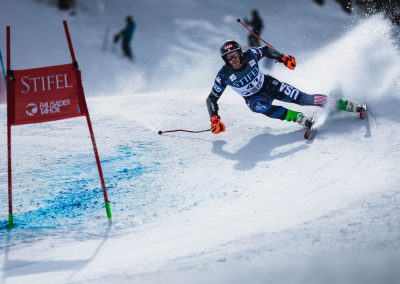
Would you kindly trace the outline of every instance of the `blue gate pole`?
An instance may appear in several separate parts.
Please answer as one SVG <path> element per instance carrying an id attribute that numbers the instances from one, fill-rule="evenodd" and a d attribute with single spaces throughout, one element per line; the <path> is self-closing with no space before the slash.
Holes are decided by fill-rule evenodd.
<path id="1" fill-rule="evenodd" d="M 4 83 L 4 79 L 6 75 L 6 74 L 3 62 L 1 50 L 0 48 L 0 63 L 3 77 L 2 75 L 2 79 Z"/>

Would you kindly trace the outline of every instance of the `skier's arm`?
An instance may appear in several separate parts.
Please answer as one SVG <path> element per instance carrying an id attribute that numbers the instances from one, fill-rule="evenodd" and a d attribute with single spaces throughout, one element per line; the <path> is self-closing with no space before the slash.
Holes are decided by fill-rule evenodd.
<path id="1" fill-rule="evenodd" d="M 128 26 L 125 27 L 125 28 L 120 31 L 120 34 L 122 38 L 126 38 L 128 33 Z"/>
<path id="2" fill-rule="evenodd" d="M 211 92 L 206 101 L 211 123 L 211 130 L 213 134 L 217 134 L 225 131 L 225 127 L 224 123 L 220 120 L 220 116 L 218 114 L 218 110 L 219 108 L 217 102 L 222 93 L 220 94 L 219 94 L 214 91 L 214 86 Z"/>
<path id="3" fill-rule="evenodd" d="M 219 109 L 218 104 L 217 102 L 220 96 L 221 95 L 219 95 L 213 91 L 212 90 L 206 101 L 208 112 L 210 116 L 210 118 L 216 115 L 218 115 L 218 111 Z"/>
<path id="4" fill-rule="evenodd" d="M 267 57 L 268 57 L 277 61 L 284 64 L 286 67 L 292 70 L 295 69 L 296 65 L 296 61 L 294 57 L 291 55 L 287 56 L 286 54 L 282 53 L 281 53 L 273 48 L 268 46 L 265 46 L 259 49 L 261 50 L 262 56 Z"/>
<path id="5" fill-rule="evenodd" d="M 208 97 L 206 101 L 207 108 L 210 116 L 210 118 L 218 114 L 219 107 L 217 102 L 226 88 L 226 84 L 221 79 L 220 73 L 219 72 L 214 82 L 214 84 Z"/>
<path id="6" fill-rule="evenodd" d="M 220 97 L 225 89 L 226 88 L 226 84 L 221 80 L 221 76 L 220 72 L 219 72 L 215 80 L 214 84 L 210 93 L 206 101 L 208 111 L 210 116 L 211 126 L 211 132 L 214 134 L 218 134 L 225 131 L 225 127 L 224 123 L 220 120 L 220 116 L 218 114 L 219 107 L 217 102 Z"/>
<path id="7" fill-rule="evenodd" d="M 244 18 L 244 23 L 250 26 L 253 26 L 254 24 L 254 20 L 253 19 L 249 20 L 246 18 Z"/>
<path id="8" fill-rule="evenodd" d="M 275 60 L 281 63 L 283 62 L 283 58 L 282 60 L 283 54 L 273 48 L 268 46 L 263 46 L 265 47 L 259 48 L 261 52 L 262 56 L 263 57 L 267 57 Z"/>

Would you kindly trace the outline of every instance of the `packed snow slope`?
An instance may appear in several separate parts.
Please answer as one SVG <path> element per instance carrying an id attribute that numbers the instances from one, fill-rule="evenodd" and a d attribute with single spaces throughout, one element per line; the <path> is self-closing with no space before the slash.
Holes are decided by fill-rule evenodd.
<path id="1" fill-rule="evenodd" d="M 396 283 L 400 277 L 400 196 L 398 168 L 400 157 L 400 130 L 398 114 L 400 105 L 400 57 L 390 23 L 378 15 L 363 20 L 344 14 L 334 0 L 320 7 L 307 0 L 269 1 L 127 1 L 87 1 L 73 18 L 37 1 L 0 1 L 0 39 L 5 38 L 4 27 L 10 23 L 12 31 L 12 68 L 19 69 L 66 63 L 70 61 L 61 21 L 67 19 L 80 66 L 113 214 L 112 224 L 107 222 L 97 170 L 85 120 L 81 118 L 12 128 L 14 229 L 7 230 L 6 106 L 0 106 L 0 226 L 0 283 L 361 283 Z M 265 21 L 265 38 L 280 51 L 296 56 L 298 66 L 294 72 L 277 63 L 264 71 L 309 93 L 322 93 L 368 103 L 369 111 L 364 121 L 350 113 L 331 113 L 314 139 L 305 143 L 302 129 L 296 124 L 273 120 L 250 111 L 238 95 L 228 88 L 220 100 L 220 114 L 228 129 L 221 135 L 181 133 L 158 135 L 157 131 L 178 128 L 200 130 L 210 126 L 205 101 L 222 62 L 218 54 L 220 44 L 231 37 L 245 45 L 246 32 L 236 23 L 236 18 L 248 16 L 252 8 L 258 8 Z M 123 26 L 123 17 L 130 12 L 138 23 L 133 45 L 136 61 L 132 64 L 123 59 L 119 48 L 111 43 L 112 35 Z M 319 108 L 290 105 L 292 109 L 304 111 L 308 115 L 319 112 Z M 4 56 L 5 44 L 1 39 L 0 45 Z"/>

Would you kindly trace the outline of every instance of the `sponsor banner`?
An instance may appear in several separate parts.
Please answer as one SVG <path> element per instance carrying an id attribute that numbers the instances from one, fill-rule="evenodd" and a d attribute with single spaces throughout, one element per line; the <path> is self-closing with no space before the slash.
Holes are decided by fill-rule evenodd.
<path id="1" fill-rule="evenodd" d="M 74 68 L 72 64 L 61 65 L 39 68 L 14 71 L 14 80 L 12 80 L 12 104 L 13 113 L 10 119 L 12 125 L 37 123 L 63 119 L 85 115 L 80 106 L 79 91 L 82 90 L 78 70 Z"/>

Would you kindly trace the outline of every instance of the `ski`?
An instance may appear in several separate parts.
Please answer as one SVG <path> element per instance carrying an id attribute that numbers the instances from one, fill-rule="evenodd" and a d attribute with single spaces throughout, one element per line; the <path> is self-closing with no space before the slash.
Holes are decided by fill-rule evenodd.
<path id="1" fill-rule="evenodd" d="M 314 137 L 317 131 L 317 126 L 315 123 L 317 119 L 317 116 L 313 116 L 312 118 L 312 122 L 311 126 L 306 129 L 304 134 L 304 138 L 305 140 L 309 140 L 313 137 Z M 357 111 L 359 114 L 360 119 L 364 119 L 366 115 L 367 111 L 367 106 L 368 105 L 364 104 L 357 108 Z M 321 125 L 321 123 L 318 124 Z M 326 119 L 321 119 L 324 120 Z"/>
<path id="2" fill-rule="evenodd" d="M 365 117 L 365 115 L 367 110 L 367 106 L 368 105 L 364 104 L 359 108 L 358 112 L 359 112 L 360 119 L 364 119 Z"/>
<path id="3" fill-rule="evenodd" d="M 314 125 L 316 118 L 317 117 L 313 116 L 311 122 L 311 126 L 307 128 L 304 134 L 304 139 L 308 140 L 313 136 L 315 135 L 315 130 L 317 129 L 314 129 Z"/>

